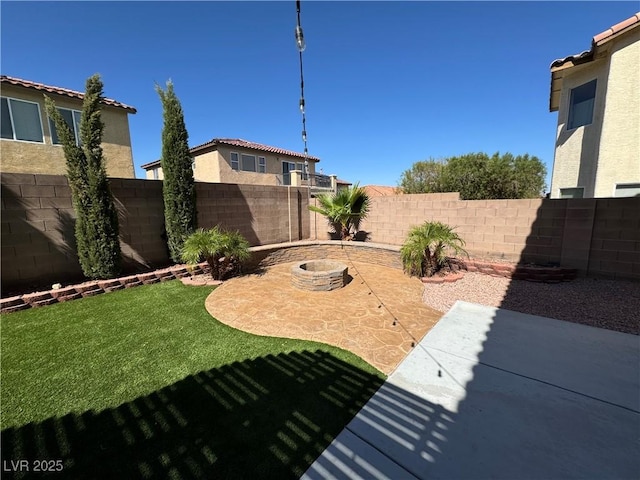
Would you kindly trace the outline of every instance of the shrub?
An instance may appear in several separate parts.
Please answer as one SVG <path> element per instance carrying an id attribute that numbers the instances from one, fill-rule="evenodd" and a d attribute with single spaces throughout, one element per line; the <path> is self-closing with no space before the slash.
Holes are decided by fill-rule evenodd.
<path id="1" fill-rule="evenodd" d="M 238 232 L 222 230 L 218 225 L 208 230 L 200 229 L 190 235 L 185 239 L 182 249 L 181 256 L 184 261 L 192 265 L 206 260 L 211 269 L 211 275 L 216 280 L 221 280 L 229 276 L 240 272 L 242 263 L 250 257 L 248 241 Z"/>
<path id="2" fill-rule="evenodd" d="M 401 249 L 401 257 L 404 271 L 410 275 L 431 277 L 447 263 L 447 252 L 451 251 L 455 254 L 463 254 L 468 255 L 464 248 L 465 242 L 451 227 L 440 222 L 426 222 L 421 225 L 412 228 Z"/>

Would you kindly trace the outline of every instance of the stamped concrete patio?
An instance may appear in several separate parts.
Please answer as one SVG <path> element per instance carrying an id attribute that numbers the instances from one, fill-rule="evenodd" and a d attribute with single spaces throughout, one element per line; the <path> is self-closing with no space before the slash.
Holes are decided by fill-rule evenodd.
<path id="1" fill-rule="evenodd" d="M 280 264 L 266 269 L 262 272 L 230 279 L 213 291 L 206 301 L 206 308 L 213 317 L 234 328 L 260 335 L 313 340 L 337 346 L 353 352 L 386 374 L 391 373 L 413 348 L 436 323 L 443 314 L 422 303 L 423 284 L 416 278 L 410 278 L 397 269 L 340 259 L 348 268 L 350 281 L 345 287 L 327 292 L 316 292 L 299 290 L 291 285 L 290 270 L 293 263 Z"/>

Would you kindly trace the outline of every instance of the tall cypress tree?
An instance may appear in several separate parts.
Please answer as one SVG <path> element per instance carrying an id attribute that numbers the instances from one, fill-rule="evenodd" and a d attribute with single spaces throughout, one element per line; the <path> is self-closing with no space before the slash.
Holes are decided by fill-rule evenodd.
<path id="1" fill-rule="evenodd" d="M 75 233 L 79 262 L 85 276 L 92 279 L 100 279 L 111 278 L 120 272 L 121 262 L 121 252 L 119 240 L 119 229 L 117 213 L 108 183 L 101 144 L 104 125 L 101 119 L 101 104 L 103 97 L 103 84 L 99 75 L 97 74 L 87 79 L 80 125 L 80 146 L 76 142 L 75 135 L 58 110 L 53 100 L 45 95 L 45 102 L 47 114 L 54 122 L 58 136 L 63 146 L 66 161 L 68 181 L 71 189 L 73 206 L 76 214 Z"/>
<path id="2" fill-rule="evenodd" d="M 175 93 L 172 82 L 168 80 L 166 91 L 156 84 L 156 90 L 160 97 L 163 107 L 162 155 L 161 164 L 164 178 L 163 183 L 163 191 L 165 215 L 165 225 L 170 256 L 174 262 L 180 262 L 182 247 L 186 238 L 195 231 L 197 224 L 197 217 L 195 199 L 195 189 L 191 157 L 188 144 L 188 135 L 185 125 L 183 112 L 180 102 Z"/>

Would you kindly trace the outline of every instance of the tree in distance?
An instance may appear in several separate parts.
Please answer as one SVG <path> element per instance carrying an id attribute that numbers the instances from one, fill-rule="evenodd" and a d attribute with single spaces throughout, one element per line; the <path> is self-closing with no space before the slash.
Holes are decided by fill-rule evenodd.
<path id="1" fill-rule="evenodd" d="M 545 184 L 546 168 L 539 158 L 527 154 L 515 156 L 510 153 L 501 154 L 497 153 L 490 157 L 485 153 L 472 153 L 438 161 L 432 160 L 417 162 L 402 174 L 398 187 L 405 193 L 430 193 L 459 192 L 462 200 L 539 198 L 544 194 Z"/>

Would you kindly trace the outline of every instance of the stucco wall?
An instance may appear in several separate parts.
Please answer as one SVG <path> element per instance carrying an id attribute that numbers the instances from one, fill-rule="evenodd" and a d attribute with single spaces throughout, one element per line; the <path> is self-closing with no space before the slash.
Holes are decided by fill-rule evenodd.
<path id="1" fill-rule="evenodd" d="M 637 28 L 635 33 L 611 41 L 608 51 L 595 61 L 573 67 L 565 72 L 559 106 L 554 163 L 550 198 L 559 198 L 561 188 L 584 187 L 584 197 L 613 197 L 616 183 L 640 182 L 640 142 L 638 133 L 640 127 L 640 32 Z M 571 130 L 567 129 L 571 90 L 594 79 L 598 80 L 592 123 Z"/>
<path id="2" fill-rule="evenodd" d="M 41 121 L 44 138 L 44 143 L 11 140 L 5 139 L 0 139 L 0 151 L 2 159 L 0 166 L 1 172 L 45 174 L 66 174 L 66 165 L 62 146 L 52 144 L 48 118 L 44 105 L 44 95 L 40 92 L 9 85 L 2 85 L 2 96 L 35 102 L 39 105 Z M 102 106 L 102 119 L 105 125 L 102 145 L 108 177 L 135 178 L 128 118 L 128 114 L 125 110 L 108 106 Z M 47 94 L 55 101 L 57 106 L 82 111 L 82 101 L 54 94 Z"/>
<path id="3" fill-rule="evenodd" d="M 640 183 L 640 29 L 636 29 L 637 33 L 614 44 L 610 59 L 605 113 L 603 119 L 599 155 L 599 164 L 595 192 L 596 197 L 613 197 L 616 183 Z"/>
<path id="4" fill-rule="evenodd" d="M 564 78 L 558 114 L 558 120 L 553 170 L 551 186 L 551 198 L 560 198 L 560 188 L 584 187 L 584 198 L 594 196 L 602 121 L 604 112 L 607 81 L 608 60 L 601 60 L 581 66 L 574 67 L 574 72 Z M 597 80 L 596 93 L 592 123 L 573 129 L 567 129 L 568 121 L 571 90 L 595 79 Z"/>
<path id="5" fill-rule="evenodd" d="M 223 146 L 219 146 L 216 150 L 205 151 L 194 156 L 195 165 L 194 172 L 194 178 L 199 182 L 229 183 L 271 186 L 282 185 L 282 161 L 298 163 L 303 163 L 303 160 L 297 157 L 280 156 L 263 152 Z M 248 154 L 256 156 L 256 166 L 259 157 L 266 157 L 266 173 L 240 171 L 232 170 L 230 156 L 231 152 Z M 315 174 L 315 161 L 309 161 L 309 174 Z M 154 179 L 152 170 L 147 170 L 145 175 L 146 179 Z M 162 168 L 158 167 L 158 179 L 163 179 Z"/>

